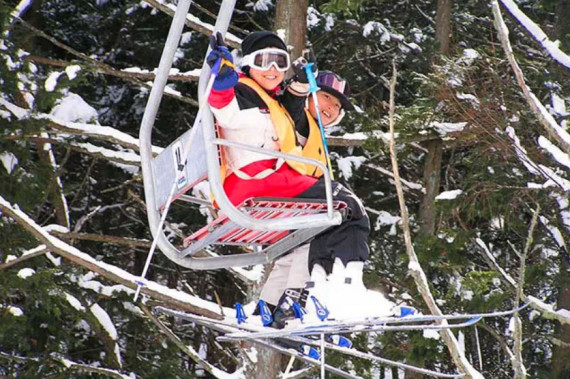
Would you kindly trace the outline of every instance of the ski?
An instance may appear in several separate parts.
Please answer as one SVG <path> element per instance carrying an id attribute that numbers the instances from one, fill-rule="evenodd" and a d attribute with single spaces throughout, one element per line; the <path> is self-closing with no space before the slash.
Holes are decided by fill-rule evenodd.
<path id="1" fill-rule="evenodd" d="M 337 334 L 363 332 L 400 331 L 425 330 L 442 330 L 447 329 L 462 328 L 474 325 L 482 319 L 481 315 L 470 319 L 464 322 L 452 324 L 420 324 L 398 325 L 387 325 L 383 324 L 375 325 L 342 326 L 336 325 L 310 325 L 303 328 L 292 328 L 265 330 L 258 332 L 245 333 L 239 332 L 229 334 L 223 337 L 224 340 L 243 340 L 263 338 L 277 338 L 285 336 L 303 336 L 327 334 Z"/>
<path id="2" fill-rule="evenodd" d="M 433 330 L 459 328 L 473 325 L 483 318 L 510 315 L 523 309 L 530 304 L 527 303 L 519 307 L 504 311 L 486 313 L 470 314 L 444 315 L 413 315 L 401 317 L 382 317 L 363 320 L 354 320 L 343 322 L 333 320 L 315 324 L 309 324 L 277 330 L 268 331 L 266 328 L 257 334 L 252 334 L 247 336 L 236 334 L 235 338 L 271 338 L 280 337 L 284 335 L 310 335 L 359 332 L 422 330 L 432 329 Z M 453 324 L 417 324 L 423 322 L 446 321 L 453 320 L 467 320 L 462 322 Z M 235 335 L 229 335 L 226 337 L 232 337 Z"/>
<path id="3" fill-rule="evenodd" d="M 465 375 L 460 373 L 450 374 L 442 373 L 377 356 L 373 354 L 360 351 L 354 348 L 341 347 L 325 340 L 285 334 L 277 337 L 280 341 L 284 339 L 295 342 L 300 345 L 311 345 L 335 351 L 359 358 L 365 359 L 383 364 L 413 371 L 434 377 L 445 378 L 461 378 Z M 249 332 L 253 334 L 263 331 L 267 331 L 268 327 L 234 322 L 229 320 L 216 320 L 188 313 L 177 311 L 162 307 L 154 307 L 160 312 L 226 333 L 228 337 L 237 332 Z M 222 341 L 232 341 L 247 340 L 264 345 L 267 344 L 279 346 L 279 343 L 271 342 L 266 337 L 250 338 L 228 338 L 221 336 L 216 339 Z M 307 357 L 297 351 L 280 346 L 280 350 L 284 349 L 288 351 L 287 355 L 301 356 L 308 359 L 310 363 L 321 365 L 321 361 Z M 325 370 L 332 372 L 327 365 L 325 365 Z M 346 375 L 352 375 L 346 373 L 342 372 Z M 336 374 L 346 377 L 341 374 Z M 340 369 L 332 368 L 336 370 Z"/>
<path id="4" fill-rule="evenodd" d="M 253 340 L 252 342 L 271 349 L 287 356 L 293 356 L 297 359 L 306 363 L 324 368 L 326 371 L 347 379 L 363 379 L 362 377 L 355 375 L 349 373 L 327 364 L 317 359 L 312 358 L 294 349 L 282 346 L 269 340 Z M 202 316 L 199 316 L 177 311 L 162 307 L 156 307 L 154 308 L 162 313 L 192 322 L 223 333 L 229 333 L 237 331 L 243 326 L 234 325 L 228 321 L 210 319 Z"/>

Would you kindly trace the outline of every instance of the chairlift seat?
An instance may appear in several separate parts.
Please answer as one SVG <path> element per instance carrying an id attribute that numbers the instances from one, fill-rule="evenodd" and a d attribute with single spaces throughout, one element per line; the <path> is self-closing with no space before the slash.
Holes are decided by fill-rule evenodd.
<path id="1" fill-rule="evenodd" d="M 245 228 L 232 221 L 227 215 L 221 214 L 218 218 L 189 236 L 184 240 L 185 254 L 192 254 L 208 246 L 214 245 L 259 246 L 265 248 L 280 242 L 285 251 L 298 245 L 300 239 L 304 236 L 308 239 L 325 230 L 326 227 L 295 230 L 262 231 Z M 247 213 L 252 217 L 259 220 L 263 220 L 306 215 L 320 213 L 326 213 L 327 209 L 326 201 L 322 200 L 281 198 L 274 198 L 265 197 L 261 198 L 248 198 L 238 206 L 240 210 Z M 333 204 L 335 210 L 345 214 L 347 204 L 336 200 Z"/>

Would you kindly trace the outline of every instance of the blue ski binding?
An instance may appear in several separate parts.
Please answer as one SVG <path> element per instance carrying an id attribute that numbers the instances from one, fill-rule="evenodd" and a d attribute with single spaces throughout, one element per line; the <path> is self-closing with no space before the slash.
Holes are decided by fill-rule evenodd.
<path id="1" fill-rule="evenodd" d="M 242 323 L 245 323 L 247 319 L 247 317 L 243 308 L 242 304 L 238 302 L 236 302 L 234 306 L 236 311 L 236 317 L 238 325 Z"/>
<path id="2" fill-rule="evenodd" d="M 273 322 L 274 320 L 272 314 L 264 300 L 259 300 L 258 305 L 261 318 L 264 327 L 270 326 Z"/>

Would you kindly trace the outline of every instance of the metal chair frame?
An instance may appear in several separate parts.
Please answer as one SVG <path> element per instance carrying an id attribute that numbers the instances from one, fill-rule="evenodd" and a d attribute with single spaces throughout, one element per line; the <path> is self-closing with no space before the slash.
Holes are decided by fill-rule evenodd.
<path id="1" fill-rule="evenodd" d="M 342 223 L 342 213 L 333 205 L 330 174 L 325 165 L 318 161 L 217 138 L 213 116 L 206 104 L 208 83 L 211 75 L 209 66 L 204 61 L 198 89 L 200 108 L 197 121 L 192 129 L 179 138 L 157 157 L 153 159 L 151 136 L 153 127 L 176 49 L 179 43 L 191 0 L 179 0 L 143 117 L 139 134 L 141 162 L 149 225 L 159 249 L 170 259 L 179 265 L 193 269 L 213 269 L 254 265 L 269 262 L 293 248 L 309 240 L 315 235 L 332 226 Z M 262 153 L 274 157 L 299 161 L 319 167 L 324 173 L 326 192 L 326 210 L 321 212 L 268 219 L 257 219 L 247 212 L 232 204 L 223 190 L 218 151 L 219 146 L 229 146 Z M 206 247 L 205 243 L 180 250 L 168 241 L 161 226 L 161 209 L 168 209 L 171 201 L 177 198 L 188 201 L 194 200 L 184 193 L 207 177 L 216 203 L 232 224 L 254 231 L 294 231 L 285 238 L 259 252 L 219 256 L 197 257 L 196 253 Z M 164 175 L 157 162 L 168 161 L 168 154 L 175 154 L 171 165 L 178 166 L 175 178 L 171 180 L 172 192 L 164 204 L 164 194 L 159 194 L 159 186 L 164 184 Z M 235 5 L 235 0 L 223 0 L 213 32 L 220 32 L 225 36 Z M 203 157 L 196 153 L 202 150 L 205 152 L 207 172 L 203 172 Z"/>

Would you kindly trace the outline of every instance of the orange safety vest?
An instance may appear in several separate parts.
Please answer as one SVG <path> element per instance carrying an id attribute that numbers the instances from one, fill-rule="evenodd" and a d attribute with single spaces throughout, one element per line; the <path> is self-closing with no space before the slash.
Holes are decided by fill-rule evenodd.
<path id="1" fill-rule="evenodd" d="M 305 109 L 306 116 L 309 124 L 309 134 L 302 151 L 303 157 L 314 159 L 319 161 L 326 165 L 327 163 L 324 146 L 322 141 L 320 128 L 315 120 L 311 115 L 308 109 Z M 323 175 L 322 170 L 316 166 L 308 164 L 306 164 L 306 174 L 315 177 L 319 177 Z"/>
<path id="2" fill-rule="evenodd" d="M 286 109 L 276 100 L 271 97 L 257 82 L 250 78 L 243 77 L 238 80 L 254 90 L 268 107 L 269 113 L 278 138 L 278 143 L 281 152 L 299 156 L 303 156 L 302 146 L 298 146 L 295 132 L 294 123 Z M 293 169 L 303 175 L 308 174 L 304 163 L 298 161 L 288 160 L 284 161 Z M 226 174 L 226 169 L 225 164 L 222 164 L 222 177 L 225 178 Z M 268 155 L 268 159 L 272 158 Z"/>

